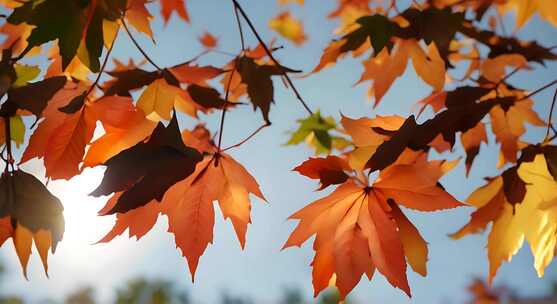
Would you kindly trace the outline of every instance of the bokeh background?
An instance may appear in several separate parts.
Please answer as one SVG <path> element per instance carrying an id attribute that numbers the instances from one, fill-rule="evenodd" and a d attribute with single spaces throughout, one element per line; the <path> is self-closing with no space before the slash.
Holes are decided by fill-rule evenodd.
<path id="1" fill-rule="evenodd" d="M 272 126 L 231 154 L 256 177 L 269 203 L 254 200 L 252 215 L 253 222 L 248 231 L 246 249 L 241 250 L 230 223 L 225 222 L 218 210 L 213 243 L 201 258 L 194 285 L 183 258 L 175 247 L 172 235 L 168 234 L 166 218 L 160 217 L 156 227 L 140 241 L 122 236 L 107 244 L 95 244 L 111 227 L 115 218 L 95 216 L 106 200 L 87 196 L 96 187 L 104 171 L 100 168 L 90 169 L 70 181 L 50 182 L 48 186 L 62 201 L 65 208 L 66 234 L 55 255 L 50 258 L 50 280 L 45 276 L 37 256 L 33 254 L 29 267 L 29 282 L 24 279 L 11 242 L 7 242 L 0 250 L 0 259 L 4 269 L 0 282 L 0 297 L 16 296 L 28 303 L 43 303 L 62 300 L 80 288 L 91 287 L 98 303 L 111 303 L 130 285 L 159 281 L 172 282 L 177 292 L 186 294 L 192 303 L 280 303 L 289 294 L 298 294 L 302 301 L 313 304 L 310 264 L 313 254 L 310 242 L 300 249 L 280 250 L 296 223 L 286 220 L 290 214 L 324 194 L 313 191 L 318 187 L 315 183 L 290 170 L 311 155 L 311 150 L 303 146 L 285 146 L 289 132 L 296 128 L 295 121 L 305 117 L 306 113 L 293 96 L 280 82 L 275 81 L 276 103 L 271 110 Z M 487 277 L 486 235 L 471 236 L 459 241 L 452 241 L 447 234 L 455 231 L 468 220 L 472 208 L 461 208 L 444 212 L 430 213 L 406 212 L 429 243 L 428 277 L 424 278 L 408 270 L 413 296 L 410 300 L 399 290 L 392 288 L 382 276 L 377 274 L 370 283 L 364 278 L 350 296 L 352 303 L 465 303 L 469 298 L 467 287 L 474 277 Z M 417 78 L 410 64 L 404 76 L 398 79 L 377 108 L 373 109 L 367 97 L 367 85 L 353 86 L 363 71 L 358 59 L 344 59 L 341 63 L 318 74 L 294 80 L 311 108 L 320 109 L 324 115 L 357 117 L 390 114 L 409 115 L 415 108 L 415 102 L 429 94 L 429 87 Z M 193 23 L 187 24 L 175 16 L 165 27 L 159 16 L 153 21 L 155 42 L 135 32 L 140 44 L 160 66 L 169 66 L 192 58 L 203 50 L 196 38 L 206 30 L 218 37 L 220 50 L 236 54 L 241 48 L 231 2 L 220 0 L 188 0 L 187 4 Z M 285 47 L 275 54 L 284 65 L 309 72 L 318 62 L 323 49 L 334 36 L 333 32 L 338 24 L 325 18 L 337 3 L 332 0 L 307 0 L 305 6 L 278 7 L 276 0 L 242 0 L 242 4 L 267 42 L 276 35 L 267 28 L 268 20 L 289 7 L 296 17 L 303 19 L 310 40 L 300 48 L 280 38 L 276 43 Z M 504 264 L 495 280 L 495 285 L 503 285 L 524 297 L 542 298 L 551 293 L 552 282 L 557 281 L 555 262 L 549 266 L 543 279 L 537 278 L 529 248 L 523 247 L 510 264 Z M 483 146 L 469 177 L 465 177 L 463 163 L 441 181 L 450 193 L 462 200 L 488 176 L 496 175 L 497 145 L 491 135 L 489 146 Z M 224 146 L 238 142 L 261 124 L 260 113 L 254 114 L 250 107 L 241 107 L 227 115 Z M 535 71 L 518 73 L 510 81 L 520 87 L 533 90 L 557 77 L 557 65 L 553 63 L 546 66 L 534 65 Z M 526 26 L 516 33 L 518 37 L 537 40 L 548 46 L 557 45 L 557 30 L 535 16 Z M 127 61 L 130 57 L 139 62 L 142 58 L 125 33 L 120 34 L 112 57 Z M 549 90 L 536 96 L 535 108 L 545 120 L 553 92 Z M 44 180 L 42 162 L 34 160 L 22 166 Z M 220 54 L 211 54 L 200 62 L 217 65 L 229 61 L 230 57 Z M 529 129 L 525 139 L 534 142 L 543 140 L 543 129 Z M 212 131 L 218 130 L 218 114 L 201 117 Z M 195 126 L 196 121 L 183 116 L 180 122 L 182 128 Z M 504 22 L 509 30 L 514 28 L 513 15 L 507 15 Z M 453 158 L 464 156 L 464 152 L 456 146 Z M 250 47 L 256 45 L 255 37 L 247 33 Z M 158 12 L 157 4 L 150 4 L 152 10 Z M 405 7 L 402 0 L 398 7 Z"/>

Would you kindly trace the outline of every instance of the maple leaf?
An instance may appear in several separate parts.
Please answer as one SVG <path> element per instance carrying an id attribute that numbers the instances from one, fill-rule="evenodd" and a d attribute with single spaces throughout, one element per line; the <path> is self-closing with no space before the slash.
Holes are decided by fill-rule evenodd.
<path id="1" fill-rule="evenodd" d="M 448 169 L 447 165 L 442 161 L 427 162 L 424 157 L 417 157 L 410 161 L 402 161 L 383 170 L 376 181 L 368 186 L 366 181 L 351 177 L 339 186 L 329 195 L 312 203 L 294 214 L 289 218 L 301 220 L 283 247 L 300 246 L 312 236 L 316 235 L 313 247 L 316 252 L 313 262 L 313 283 L 315 297 L 325 288 L 333 275 L 337 275 L 335 284 L 339 289 L 342 300 L 356 286 L 364 273 L 370 279 L 376 269 L 384 275 L 393 286 L 400 288 L 410 295 L 410 291 L 406 275 L 406 259 L 413 269 L 424 275 L 427 258 L 427 245 L 416 229 L 406 218 L 396 204 L 423 211 L 431 211 L 457 207 L 463 205 L 439 187 L 438 180 Z M 302 173 L 314 178 L 314 172 L 301 170 Z"/>
<path id="2" fill-rule="evenodd" d="M 547 48 L 542 46 L 535 41 L 523 41 L 510 37 L 501 37 L 491 31 L 483 30 L 479 30 L 469 23 L 465 22 L 459 30 L 461 33 L 481 43 L 491 49 L 487 57 L 492 58 L 505 54 L 520 54 L 528 61 L 533 61 L 543 64 L 545 60 L 557 60 L 557 54 L 553 53 L 551 48 Z"/>
<path id="3" fill-rule="evenodd" d="M 24 275 L 27 279 L 27 266 L 33 241 L 40 255 L 46 273 L 48 274 L 48 267 L 47 258 L 49 248 L 54 253 L 58 243 L 62 239 L 64 231 L 64 219 L 62 214 L 63 208 L 59 200 L 37 179 L 32 175 L 20 170 L 10 172 L 4 172 L 0 180 L 0 192 L 2 196 L 0 203 L 0 246 L 7 238 L 13 237 L 14 246 L 22 267 Z"/>
<path id="4" fill-rule="evenodd" d="M 21 64 L 17 64 L 13 66 L 17 77 L 13 83 L 12 82 L 12 87 L 21 87 L 27 85 L 31 81 L 38 77 L 41 71 L 39 67 L 37 66 L 27 65 Z"/>
<path id="5" fill-rule="evenodd" d="M 469 175 L 472 165 L 474 161 L 480 150 L 481 143 L 488 143 L 487 135 L 484 124 L 480 122 L 476 126 L 461 134 L 461 141 L 466 153 L 465 166 L 466 164 L 466 175 Z"/>
<path id="6" fill-rule="evenodd" d="M 509 107 L 496 106 L 490 111 L 490 115 L 492 124 L 492 129 L 497 141 L 501 143 L 501 152 L 505 160 L 505 161 L 516 162 L 517 158 L 517 153 L 519 149 L 518 140 L 526 131 L 524 124 L 527 122 L 535 126 L 545 126 L 545 122 L 539 118 L 538 114 L 532 109 L 533 104 L 533 100 L 522 100 Z"/>
<path id="7" fill-rule="evenodd" d="M 245 245 L 245 237 L 247 226 L 251 221 L 250 216 L 251 205 L 249 199 L 249 194 L 253 194 L 261 199 L 265 200 L 256 181 L 240 164 L 227 155 L 219 153 L 217 157 L 209 156 L 197 165 L 196 172 L 186 179 L 178 183 L 168 190 L 163 200 L 163 213 L 169 217 L 169 231 L 175 235 L 176 243 L 188 261 L 193 281 L 200 256 L 202 255 L 209 243 L 213 242 L 213 234 L 214 217 L 213 200 L 218 202 L 225 219 L 230 218 L 243 249 Z"/>
<path id="8" fill-rule="evenodd" d="M 439 50 L 440 56 L 445 62 L 449 53 L 450 44 L 457 32 L 462 30 L 464 19 L 464 13 L 460 12 L 454 12 L 449 8 L 439 9 L 434 7 L 430 7 L 421 11 L 414 8 L 409 8 L 400 14 L 408 23 L 408 27 L 400 27 L 396 33 L 397 37 L 405 39 L 423 39 L 426 44 L 430 45 L 433 41 Z M 443 26 L 439 26 L 441 23 Z"/>
<path id="9" fill-rule="evenodd" d="M 341 150 L 349 145 L 348 141 L 343 137 L 332 134 L 334 130 L 336 130 L 337 125 L 333 117 L 322 117 L 320 111 L 317 112 L 304 119 L 298 120 L 299 128 L 295 131 L 292 134 L 286 145 L 296 145 L 304 141 L 311 147 L 313 148 L 316 154 L 329 153 L 335 148 Z"/>
<path id="10" fill-rule="evenodd" d="M 184 142 L 202 151 L 210 154 L 197 164 L 194 173 L 170 187 L 166 192 L 160 204 L 153 200 L 142 206 L 124 213 L 118 213 L 115 225 L 100 242 L 108 242 L 128 229 L 130 237 L 134 236 L 139 239 L 152 229 L 160 213 L 167 215 L 169 222 L 169 232 L 174 234 L 177 247 L 181 250 L 183 255 L 187 260 L 193 280 L 199 260 L 209 243 L 213 241 L 214 210 L 213 202 L 217 200 L 225 219 L 231 220 L 241 246 L 245 247 L 247 227 L 251 220 L 250 216 L 251 204 L 249 197 L 250 193 L 265 200 L 255 179 L 238 163 L 230 155 L 216 153 L 217 149 L 210 140 L 210 133 L 202 126 L 197 126 L 193 131 L 185 130 L 183 134 Z M 107 203 L 100 214 L 111 214 L 123 193 L 116 193 Z"/>
<path id="11" fill-rule="evenodd" d="M 304 31 L 302 22 L 292 17 L 288 11 L 286 11 L 273 18 L 269 22 L 269 27 L 278 33 L 285 38 L 293 42 L 298 46 L 303 44 L 307 39 L 307 37 Z"/>
<path id="12" fill-rule="evenodd" d="M 210 33 L 206 31 L 205 31 L 203 35 L 198 38 L 199 42 L 207 49 L 212 49 L 217 47 L 218 43 L 218 41 L 216 37 Z"/>
<path id="13" fill-rule="evenodd" d="M 88 81 L 89 73 L 91 72 L 89 68 L 82 63 L 78 57 L 74 57 L 66 67 L 63 67 L 62 57 L 59 51 L 59 47 L 55 45 L 48 50 L 48 56 L 51 61 L 46 72 L 45 78 L 57 76 L 63 76 L 84 81 Z"/>
<path id="14" fill-rule="evenodd" d="M 116 78 L 106 82 L 104 88 L 103 88 L 106 95 L 132 96 L 130 92 L 141 88 L 152 83 L 158 79 L 164 78 L 168 84 L 178 85 L 179 81 L 175 78 L 173 74 L 164 70 L 162 73 L 158 71 L 153 71 L 149 72 L 139 68 L 133 67 L 133 68 L 108 72 L 109 75 Z"/>
<path id="15" fill-rule="evenodd" d="M 189 84 L 206 85 L 207 81 L 215 78 L 225 72 L 221 69 L 213 66 L 201 66 L 195 65 L 188 63 L 183 63 L 169 68 L 170 72 L 174 75 L 179 82 L 185 84 Z"/>
<path id="16" fill-rule="evenodd" d="M 163 78 L 153 81 L 143 92 L 137 102 L 137 107 L 142 110 L 148 117 L 152 117 L 154 121 L 160 118 L 167 120 L 171 120 L 171 113 L 174 108 L 175 103 L 184 102 L 185 97 L 183 97 L 184 91 L 177 87 L 169 85 Z"/>
<path id="17" fill-rule="evenodd" d="M 383 97 L 398 77 L 402 76 L 406 69 L 407 61 L 411 58 L 415 70 L 418 75 L 436 91 L 442 90 L 445 80 L 445 63 L 441 58 L 435 44 L 429 44 L 427 55 L 415 40 L 400 40 L 396 42 L 392 55 L 388 53 L 388 49 L 384 48 L 378 55 L 363 62 L 365 70 L 358 83 L 369 80 L 373 80 L 373 85 L 368 94 L 375 97 L 375 101 L 374 106 L 377 106 Z"/>
<path id="18" fill-rule="evenodd" d="M 517 14 L 516 19 L 516 27 L 517 29 L 525 25 L 532 16 L 537 12 L 539 13 L 542 18 L 549 22 L 554 26 L 557 26 L 557 5 L 552 1 L 545 1 L 523 0 L 510 0 L 503 4 L 499 6 L 503 11 L 515 10 Z"/>
<path id="19" fill-rule="evenodd" d="M 247 92 L 254 109 L 260 108 L 265 122 L 269 123 L 269 116 L 270 106 L 274 99 L 274 88 L 271 76 L 282 75 L 286 73 L 298 72 L 281 66 L 271 65 L 260 65 L 253 59 L 246 56 L 238 58 L 238 69 L 242 82 L 247 85 Z"/>
<path id="20" fill-rule="evenodd" d="M 32 29 L 32 26 L 26 24 L 22 24 L 16 25 L 6 22 L 0 28 L 0 34 L 6 36 L 3 42 L 0 46 L 2 49 L 6 49 L 11 48 L 13 53 L 18 53 L 22 51 L 26 48 L 27 44 L 27 39 L 31 33 Z M 35 52 L 29 52 L 32 53 L 37 53 Z"/>
<path id="21" fill-rule="evenodd" d="M 211 66 L 197 66 L 187 62 L 159 71 L 146 71 L 136 67 L 132 63 L 131 67 L 127 67 L 108 72 L 114 79 L 107 81 L 104 87 L 105 95 L 110 95 L 131 96 L 132 91 L 148 86 L 140 98 L 140 105 L 146 114 L 157 114 L 152 118 L 157 119 L 161 117 L 168 120 L 170 117 L 170 110 L 173 105 L 181 111 L 196 118 L 198 110 L 207 111 L 210 107 L 206 108 L 203 103 L 196 103 L 197 100 L 192 99 L 186 92 L 181 89 L 180 83 L 187 84 L 195 84 L 205 86 L 208 80 L 212 79 L 218 76 L 223 72 L 221 69 Z M 159 108 L 157 112 L 157 105 Z"/>
<path id="22" fill-rule="evenodd" d="M 143 112 L 133 106 L 131 98 L 122 98 L 106 97 L 102 99 L 108 102 L 103 103 L 99 102 L 95 103 L 96 115 L 102 123 L 106 133 L 91 143 L 83 160 L 83 167 L 93 167 L 104 163 L 109 159 L 121 152 L 133 146 L 149 137 L 157 125 L 157 122 L 146 118 Z M 102 107 L 106 104 L 106 109 Z M 115 111 L 116 106 L 119 110 Z M 112 98 L 107 100 L 106 98 Z"/>
<path id="23" fill-rule="evenodd" d="M 293 170 L 296 171 L 303 175 L 313 179 L 319 179 L 321 184 L 320 188 L 317 190 L 321 190 L 331 185 L 343 184 L 349 177 L 344 171 L 349 171 L 351 170 L 346 160 L 336 156 L 328 156 L 325 158 L 310 158 Z"/>
<path id="24" fill-rule="evenodd" d="M 516 54 L 504 54 L 493 58 L 489 58 L 481 62 L 480 70 L 481 76 L 490 81 L 494 83 L 498 83 L 500 81 L 504 78 L 506 74 L 505 69 L 508 66 L 515 68 L 528 68 L 527 64 L 527 60 L 522 55 Z"/>
<path id="25" fill-rule="evenodd" d="M 525 239 L 527 240 L 534 256 L 534 266 L 539 276 L 543 276 L 545 267 L 551 262 L 557 242 L 557 232 L 556 209 L 552 207 L 557 205 L 557 183 L 548 170 L 547 160 L 543 154 L 535 154 L 531 160 L 522 162 L 514 168 L 519 177 L 525 184 L 525 193 L 521 202 L 513 205 L 508 198 L 508 189 L 515 190 L 514 180 L 509 185 L 504 176 L 493 179 L 470 195 L 467 202 L 478 209 L 471 216 L 471 221 L 455 233 L 451 235 L 455 240 L 467 235 L 485 230 L 488 224 L 493 222 L 492 228 L 488 236 L 489 281 L 492 281 L 503 261 L 510 261 L 522 246 Z"/>
<path id="26" fill-rule="evenodd" d="M 148 233 L 156 223 L 160 212 L 160 203 L 153 200 L 145 205 L 129 211 L 125 213 L 116 213 L 116 221 L 112 229 L 100 240 L 96 243 L 105 243 L 109 242 L 126 231 L 128 229 L 130 238 L 134 237 L 138 240 Z M 111 209 L 115 207 L 123 192 L 117 192 L 107 202 L 105 207 L 98 213 L 101 215 L 106 215 Z"/>
<path id="27" fill-rule="evenodd" d="M 186 22 L 190 21 L 188 13 L 186 9 L 185 2 L 184 0 L 161 0 L 160 2 L 161 10 L 161 14 L 166 25 L 174 12 L 182 19 Z"/>
<path id="28" fill-rule="evenodd" d="M 417 124 L 414 115 L 410 116 L 398 130 L 394 132 L 390 132 L 390 139 L 381 144 L 377 147 L 375 152 L 367 162 L 365 167 L 374 170 L 385 168 L 394 162 L 406 148 L 410 148 L 416 151 L 421 150 L 427 151 L 436 137 L 441 135 L 443 140 L 453 146 L 457 132 L 466 132 L 474 127 L 493 109 L 498 106 L 507 108 L 515 104 L 516 98 L 513 96 L 506 97 L 500 97 L 490 98 L 480 101 L 472 99 L 462 100 L 463 102 L 453 104 L 449 104 L 447 109 L 439 113 L 434 117 L 421 124 Z"/>
<path id="29" fill-rule="evenodd" d="M 120 1 L 84 1 L 78 2 L 70 0 L 55 0 L 40 2 L 30 1 L 15 9 L 7 20 L 13 24 L 20 24 L 24 22 L 35 26 L 27 40 L 30 46 L 39 46 L 47 42 L 58 39 L 58 43 L 62 57 L 62 65 L 65 70 L 76 54 L 93 72 L 98 72 L 100 68 L 99 58 L 103 47 L 103 29 L 102 24 L 104 19 L 115 21 L 125 7 Z M 67 9 L 59 10 L 60 6 Z M 81 53 L 77 50 L 81 48 Z"/>
<path id="30" fill-rule="evenodd" d="M 53 179 L 69 179 L 79 173 L 79 164 L 84 156 L 86 146 L 92 138 L 96 125 L 96 119 L 89 107 L 83 107 L 74 113 L 68 114 L 62 112 L 58 109 L 63 107 L 71 100 L 77 96 L 81 95 L 86 88 L 83 84 L 77 84 L 69 83 L 62 89 L 54 95 L 43 112 L 45 119 L 40 122 L 36 130 L 32 135 L 20 161 L 22 163 L 26 162 L 33 158 L 43 158 L 46 170 L 45 175 Z"/>
<path id="31" fill-rule="evenodd" d="M 341 47 L 341 52 L 353 51 L 361 47 L 369 38 L 375 54 L 379 54 L 386 45 L 390 50 L 392 47 L 391 38 L 395 33 L 396 29 L 396 25 L 392 23 L 386 16 L 375 14 L 376 15 L 362 17 L 355 21 L 360 27 L 354 31 L 344 36 L 343 39 L 347 41 Z"/>
<path id="32" fill-rule="evenodd" d="M 351 138 L 356 148 L 348 154 L 348 159 L 351 167 L 359 170 L 363 170 L 367 162 L 376 151 L 379 146 L 390 138 L 382 131 L 396 131 L 404 124 L 404 118 L 399 116 L 393 115 L 395 116 L 378 116 L 372 119 L 366 118 L 352 119 L 342 115 L 341 123 L 345 131 Z"/>
<path id="33" fill-rule="evenodd" d="M 21 116 L 12 116 L 9 118 L 10 128 L 10 138 L 16 145 L 19 148 L 22 143 L 24 142 L 26 129 Z M 6 135 L 5 124 L 5 118 L 1 118 L 0 125 L 0 144 L 4 144 Z"/>
<path id="34" fill-rule="evenodd" d="M 207 109 L 214 108 L 221 109 L 227 102 L 221 96 L 220 98 L 220 93 L 216 90 L 212 88 L 200 86 L 193 84 L 188 86 L 187 92 L 192 99 L 198 104 L 202 106 Z"/>
<path id="35" fill-rule="evenodd" d="M 174 115 L 166 128 L 160 121 L 147 142 L 141 142 L 123 151 L 104 162 L 107 167 L 101 184 L 90 194 L 96 197 L 116 192 L 123 192 L 114 208 L 107 213 L 112 214 L 118 212 L 122 213 L 144 205 L 154 199 L 161 201 L 165 192 L 174 184 L 190 175 L 194 172 L 195 166 L 202 158 L 201 154 L 196 150 L 185 146 L 181 138 L 176 115 Z"/>
<path id="36" fill-rule="evenodd" d="M 130 0 L 126 11 L 125 16 L 127 20 L 134 28 L 148 36 L 148 37 L 153 38 L 153 33 L 152 29 L 150 25 L 150 21 L 153 17 L 149 12 L 146 7 L 148 0 Z"/>
<path id="37" fill-rule="evenodd" d="M 35 116 L 40 117 L 48 102 L 66 83 L 66 77 L 59 76 L 45 79 L 41 81 L 14 88 L 8 89 L 8 101 L 5 103 L 14 103 L 19 109 L 27 110 L 34 114 Z"/>

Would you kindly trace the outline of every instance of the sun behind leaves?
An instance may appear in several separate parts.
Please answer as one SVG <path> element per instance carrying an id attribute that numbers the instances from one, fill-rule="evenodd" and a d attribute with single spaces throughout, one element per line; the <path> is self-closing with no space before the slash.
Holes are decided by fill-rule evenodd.
<path id="1" fill-rule="evenodd" d="M 225 218 L 230 220 L 243 250 L 246 243 L 247 228 L 251 221 L 251 195 L 266 201 L 254 177 L 231 154 L 273 124 L 274 107 L 290 107 L 287 100 L 276 100 L 277 92 L 285 87 L 308 117 L 297 119 L 297 127 L 288 140 L 277 140 L 291 146 L 304 143 L 316 154 L 295 168 L 298 173 L 320 182 L 317 190 L 334 189 L 290 216 L 300 222 L 283 247 L 300 246 L 314 235 L 313 282 L 315 297 L 329 285 L 337 286 L 343 300 L 365 275 L 370 279 L 376 270 L 410 296 L 407 266 L 424 277 L 427 273 L 428 244 L 405 214 L 404 207 L 429 213 L 464 206 L 442 186 L 440 179 L 458 164 L 463 155 L 467 176 L 477 165 L 478 156 L 496 150 L 500 159 L 498 164 L 481 164 L 494 172 L 484 185 L 472 193 L 466 202 L 476 208 L 469 223 L 451 236 L 456 239 L 485 230 L 492 223 L 487 246 L 490 282 L 503 262 L 510 261 L 527 239 L 534 258 L 534 266 L 540 277 L 553 258 L 557 242 L 557 131 L 552 123 L 557 91 L 545 118 L 535 111 L 536 94 L 556 87 L 557 79 L 530 89 L 512 81 L 513 75 L 527 71 L 535 73 L 557 57 L 554 47 L 546 47 L 543 41 L 528 41 L 515 33 L 537 14 L 550 26 L 557 25 L 555 1 L 496 0 L 461 1 L 447 0 L 409 1 L 336 0 L 336 7 L 326 16 L 338 24 L 319 58 L 311 58 L 315 68 L 300 77 L 311 77 L 352 57 L 361 63 L 361 74 L 353 77 L 355 85 L 369 83 L 370 110 L 382 104 L 411 65 L 419 80 L 432 93 L 415 99 L 416 113 L 408 115 L 370 115 L 354 119 L 313 110 L 319 106 L 307 101 L 293 78 L 302 71 L 278 60 L 284 38 L 299 47 L 312 40 L 303 23 L 313 19 L 297 17 L 306 6 L 303 0 L 268 0 L 281 6 L 266 25 L 280 36 L 278 40 L 265 38 L 238 0 L 227 3 L 238 31 L 237 52 L 228 50 L 224 34 L 196 33 L 190 40 L 201 48 L 187 60 L 163 66 L 143 48 L 136 34 L 158 41 L 152 22 L 159 18 L 165 26 L 174 18 L 182 27 L 210 18 L 188 11 L 185 0 L 70 0 L 26 1 L 0 0 L 6 14 L 0 29 L 4 36 L 0 66 L 0 143 L 5 146 L 0 155 L 5 165 L 0 181 L 0 245 L 12 237 L 25 276 L 33 242 L 46 269 L 49 249 L 54 252 L 65 231 L 61 203 L 39 179 L 18 167 L 33 159 L 43 160 L 46 180 L 69 180 L 91 167 L 105 167 L 104 177 L 92 196 L 112 195 L 99 215 L 117 217 L 114 227 L 99 242 L 108 242 L 127 231 L 130 237 L 141 238 L 153 228 L 161 214 L 168 218 L 168 229 L 189 266 L 193 281 L 201 257 L 213 239 L 216 202 Z M 231 121 L 227 113 L 251 105 L 256 125 L 241 141 L 225 146 Z M 125 34 L 143 59 L 122 61 L 111 57 Z M 528 142 L 525 135 L 530 128 L 546 129 L 544 140 Z M 508 12 L 514 12 L 514 31 L 509 34 L 501 20 Z M 204 124 L 214 118 L 219 129 L 209 130 Z M 222 56 L 214 65 L 204 59 Z M 190 130 L 179 127 L 185 123 L 197 126 Z"/>

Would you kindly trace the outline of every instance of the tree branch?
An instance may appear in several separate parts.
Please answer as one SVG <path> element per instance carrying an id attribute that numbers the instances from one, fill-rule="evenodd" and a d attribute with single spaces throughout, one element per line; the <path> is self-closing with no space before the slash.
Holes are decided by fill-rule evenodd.
<path id="1" fill-rule="evenodd" d="M 124 19 L 125 18 L 122 18 L 120 19 L 125 30 L 128 35 L 137 49 L 138 49 L 147 61 L 154 66 L 157 70 L 162 71 L 163 69 L 154 62 L 141 47 L 131 33 Z"/>
<path id="2" fill-rule="evenodd" d="M 99 85 L 99 82 L 104 72 L 108 62 L 108 60 L 114 47 L 119 31 L 119 27 L 110 46 L 108 49 L 103 62 L 101 66 L 100 70 L 94 82 L 90 87 L 87 92 L 85 96 L 86 99 L 89 95 L 94 89 L 96 87 Z"/>
<path id="3" fill-rule="evenodd" d="M 226 87 L 225 98 L 225 104 L 223 105 L 222 112 L 220 120 L 219 134 L 218 141 L 218 149 L 219 153 L 221 151 L 221 147 L 224 129 L 224 123 L 227 110 L 227 107 L 229 103 L 229 96 L 231 85 L 234 75 L 235 72 L 238 66 L 238 58 L 235 58 L 234 68 L 230 71 L 230 77 Z"/>
<path id="4" fill-rule="evenodd" d="M 274 57 L 272 53 L 267 46 L 257 31 L 255 27 L 245 12 L 240 5 L 237 0 L 232 0 L 235 7 L 240 13 L 261 45 L 262 45 L 266 53 L 276 66 L 282 66 Z M 296 97 L 305 109 L 310 115 L 313 115 L 313 111 L 309 107 L 301 96 L 299 92 L 290 78 L 285 71 L 282 71 L 282 74 L 285 78 L 290 87 L 294 93 Z"/>
<path id="5" fill-rule="evenodd" d="M 227 151 L 231 149 L 239 147 L 251 139 L 261 131 L 267 127 L 271 126 L 271 122 L 266 122 L 258 128 L 244 139 L 239 142 L 224 149 L 221 151 L 223 152 Z"/>
<path id="6" fill-rule="evenodd" d="M 539 88 L 522 98 L 516 101 L 519 101 L 527 99 L 535 95 L 552 86 L 556 84 L 557 84 L 557 79 Z"/>

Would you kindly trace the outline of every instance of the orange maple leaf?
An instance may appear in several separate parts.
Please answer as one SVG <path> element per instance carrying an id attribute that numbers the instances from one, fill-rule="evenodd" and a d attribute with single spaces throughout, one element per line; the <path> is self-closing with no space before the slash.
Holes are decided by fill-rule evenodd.
<path id="1" fill-rule="evenodd" d="M 289 218 L 301 220 L 283 247 L 300 246 L 312 236 L 316 235 L 313 247 L 316 252 L 313 262 L 313 284 L 316 297 L 327 286 L 332 277 L 336 276 L 336 284 L 343 299 L 357 284 L 364 273 L 370 279 L 376 269 L 384 275 L 392 285 L 401 289 L 410 295 L 410 289 L 406 275 L 406 262 L 421 275 L 426 275 L 427 245 L 417 230 L 399 209 L 398 204 L 420 211 L 433 211 L 457 207 L 463 205 L 438 185 L 439 178 L 455 164 L 442 161 L 427 161 L 425 154 L 406 151 L 406 156 L 401 158 L 393 165 L 381 171 L 376 181 L 370 184 L 363 175 L 342 170 L 348 163 L 337 168 L 349 176 L 348 180 L 340 185 L 333 193 L 312 203 L 294 214 Z M 307 174 L 311 178 L 315 174 Z"/>
<path id="2" fill-rule="evenodd" d="M 169 225 L 169 232 L 174 234 L 176 244 L 188 262 L 193 281 L 200 257 L 209 244 L 213 242 L 214 210 L 213 202 L 217 201 L 225 219 L 230 219 L 232 223 L 242 248 L 245 246 L 247 229 L 248 225 L 251 221 L 250 213 L 251 209 L 250 193 L 265 201 L 265 199 L 256 181 L 245 168 L 224 152 L 205 156 L 204 160 L 198 163 L 193 174 L 169 188 L 160 203 L 152 201 L 146 205 L 127 212 L 123 214 L 117 214 L 117 220 L 112 230 L 99 242 L 107 242 L 129 229 L 129 235 L 140 238 L 148 232 L 154 225 L 160 212 L 168 217 Z M 216 151 L 216 147 L 212 145 L 206 129 L 199 125 L 192 131 L 185 131 L 183 135 L 184 141 L 189 145 L 207 153 Z M 103 214 L 113 208 L 117 201 L 120 193 L 116 193 L 99 214 Z"/>
<path id="3" fill-rule="evenodd" d="M 205 31 L 203 35 L 198 38 L 199 41 L 205 48 L 210 49 L 217 47 L 218 43 L 218 41 L 216 37 L 210 33 L 206 31 Z"/>
<path id="4" fill-rule="evenodd" d="M 161 10 L 161 14 L 164 20 L 165 24 L 167 24 L 171 17 L 174 12 L 176 12 L 178 16 L 186 22 L 190 21 L 188 13 L 186 9 L 185 2 L 184 0 L 160 0 Z"/>

